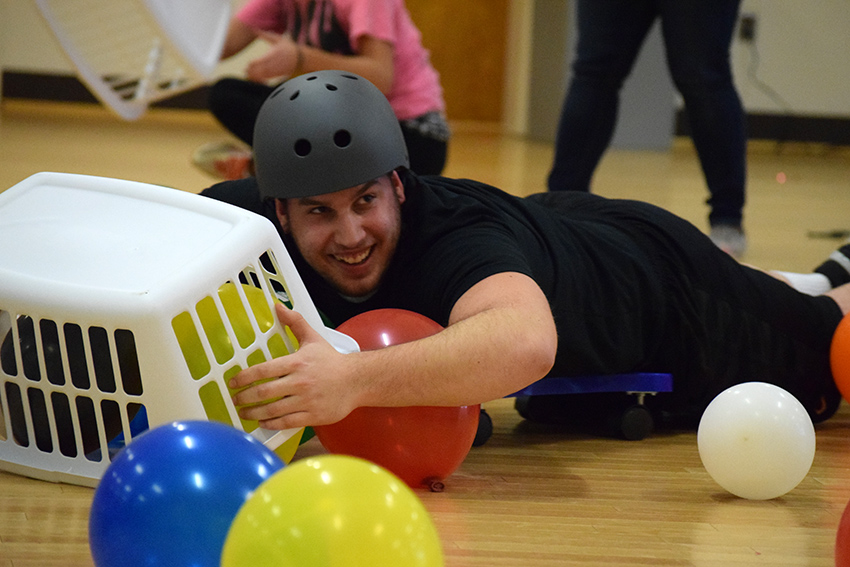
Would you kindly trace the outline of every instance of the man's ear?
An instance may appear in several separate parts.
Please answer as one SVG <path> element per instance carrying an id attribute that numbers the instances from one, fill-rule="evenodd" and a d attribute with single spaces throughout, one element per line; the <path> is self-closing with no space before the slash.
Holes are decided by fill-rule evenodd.
<path id="1" fill-rule="evenodd" d="M 289 231 L 288 206 L 288 202 L 284 199 L 275 199 L 275 208 L 277 217 L 279 222 L 282 229 L 285 233 L 289 234 L 290 230 Z"/>
<path id="2" fill-rule="evenodd" d="M 390 180 L 394 191 L 397 197 L 400 204 L 404 202 L 406 198 L 405 196 L 404 187 L 397 172 L 394 169 L 390 175 Z"/>

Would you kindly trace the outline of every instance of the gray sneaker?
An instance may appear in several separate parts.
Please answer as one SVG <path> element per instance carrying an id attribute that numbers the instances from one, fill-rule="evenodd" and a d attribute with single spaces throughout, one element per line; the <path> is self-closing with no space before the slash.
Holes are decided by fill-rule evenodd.
<path id="1" fill-rule="evenodd" d="M 719 248 L 736 259 L 741 259 L 746 251 L 747 245 L 746 237 L 741 227 L 727 224 L 719 224 L 711 227 L 709 237 Z"/>

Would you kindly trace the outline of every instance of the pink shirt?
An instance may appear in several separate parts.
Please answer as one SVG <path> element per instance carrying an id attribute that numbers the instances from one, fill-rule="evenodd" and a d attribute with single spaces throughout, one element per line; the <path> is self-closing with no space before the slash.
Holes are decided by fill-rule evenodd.
<path id="1" fill-rule="evenodd" d="M 393 44 L 394 80 L 388 99 L 399 120 L 410 119 L 432 111 L 444 111 L 444 103 L 438 74 L 429 61 L 429 53 L 422 45 L 420 33 L 413 22 L 402 0 L 250 0 L 237 13 L 237 18 L 251 28 L 289 34 L 299 43 L 321 48 L 334 53 L 355 54 L 357 42 L 362 36 L 370 36 Z"/>

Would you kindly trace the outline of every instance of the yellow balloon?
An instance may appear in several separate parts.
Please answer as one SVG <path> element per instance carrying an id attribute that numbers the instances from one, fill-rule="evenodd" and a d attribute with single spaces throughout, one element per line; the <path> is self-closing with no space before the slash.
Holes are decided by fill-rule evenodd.
<path id="1" fill-rule="evenodd" d="M 250 322 L 239 297 L 235 285 L 230 282 L 221 286 L 218 292 L 226 313 L 232 324 L 240 346 L 244 348 L 250 345 L 254 340 L 255 336 Z M 245 294 L 255 318 L 261 331 L 264 332 L 271 328 L 274 322 L 273 317 L 262 290 L 253 286 L 242 284 L 242 289 Z"/>
<path id="2" fill-rule="evenodd" d="M 197 329 L 189 312 L 182 312 L 172 320 L 172 326 L 192 377 L 197 380 L 207 375 L 213 369 L 201 344 L 200 331 L 205 334 L 217 364 L 225 364 L 232 359 L 235 353 L 234 346 L 225 328 L 222 316 L 229 320 L 239 346 L 244 349 L 251 347 L 255 341 L 256 336 L 250 320 L 250 314 L 255 319 L 261 332 L 265 332 L 274 325 L 273 315 L 262 290 L 253 286 L 240 284 L 248 302 L 251 314 L 245 308 L 234 283 L 224 283 L 217 291 L 225 313 L 220 313 L 212 297 L 208 296 L 196 303 L 196 310 L 202 329 Z M 273 356 L 279 356 L 290 353 L 280 335 L 274 335 L 270 340 L 269 347 L 275 346 Z"/>
<path id="3" fill-rule="evenodd" d="M 249 366 L 265 361 L 266 357 L 260 347 L 251 320 L 255 321 L 260 332 L 264 333 L 273 327 L 275 320 L 272 310 L 268 304 L 263 290 L 252 285 L 240 284 L 248 304 L 244 306 L 236 284 L 229 282 L 219 286 L 218 295 L 224 311 L 219 310 L 212 296 L 205 297 L 196 304 L 196 310 L 202 329 L 197 329 L 189 312 L 184 312 L 172 319 L 172 326 L 191 375 L 197 381 L 211 373 L 212 366 L 202 345 L 200 331 L 206 336 L 216 362 L 221 365 L 229 363 L 235 355 L 234 343 L 227 331 L 223 319 L 229 320 L 239 348 L 254 350 L 246 357 Z M 228 390 L 224 395 L 215 382 L 209 382 L 199 388 L 199 395 L 208 419 L 234 426 L 224 396 L 235 392 Z M 310 439 L 303 428 L 274 451 L 288 464 L 292 459 L 300 443 Z M 273 334 L 267 343 L 271 357 L 290 355 L 290 349 L 280 334 Z M 250 433 L 260 426 L 257 421 L 241 420 L 242 429 Z M 224 383 L 240 370 L 240 366 L 232 366 L 224 374 Z M 297 349 L 297 343 L 289 328 L 283 329 L 292 344 Z"/>
<path id="4" fill-rule="evenodd" d="M 444 563 L 440 541 L 430 516 L 415 493 L 402 481 L 381 467 L 358 458 L 341 455 L 325 455 L 296 462 L 279 471 L 259 486 L 240 509 L 229 530 L 222 553 L 221 567 L 443 567 Z"/>

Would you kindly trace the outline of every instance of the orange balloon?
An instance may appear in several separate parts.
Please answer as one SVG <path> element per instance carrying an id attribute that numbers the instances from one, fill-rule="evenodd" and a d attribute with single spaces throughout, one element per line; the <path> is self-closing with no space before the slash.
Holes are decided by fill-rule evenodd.
<path id="1" fill-rule="evenodd" d="M 480 405 L 456 407 L 411 407 L 389 408 L 362 407 L 356 409 L 344 419 L 334 424 L 313 427 L 316 435 L 327 451 L 363 458 L 384 467 L 396 475 L 412 488 L 428 488 L 435 491 L 442 490 L 444 480 L 457 470 L 470 450 L 477 430 Z M 395 309 L 381 309 L 363 313 L 348 320 L 336 329 L 356 339 L 362 350 L 372 350 L 424 338 L 442 330 L 442 326 L 426 317 L 410 311 Z"/>
<path id="2" fill-rule="evenodd" d="M 837 532 L 835 547 L 835 567 L 850 567 L 850 503 L 848 503 L 842 515 Z"/>
<path id="3" fill-rule="evenodd" d="M 832 373 L 835 382 L 844 399 L 850 402 L 850 314 L 842 319 L 836 329 L 831 343 L 830 356 L 830 361 Z"/>

